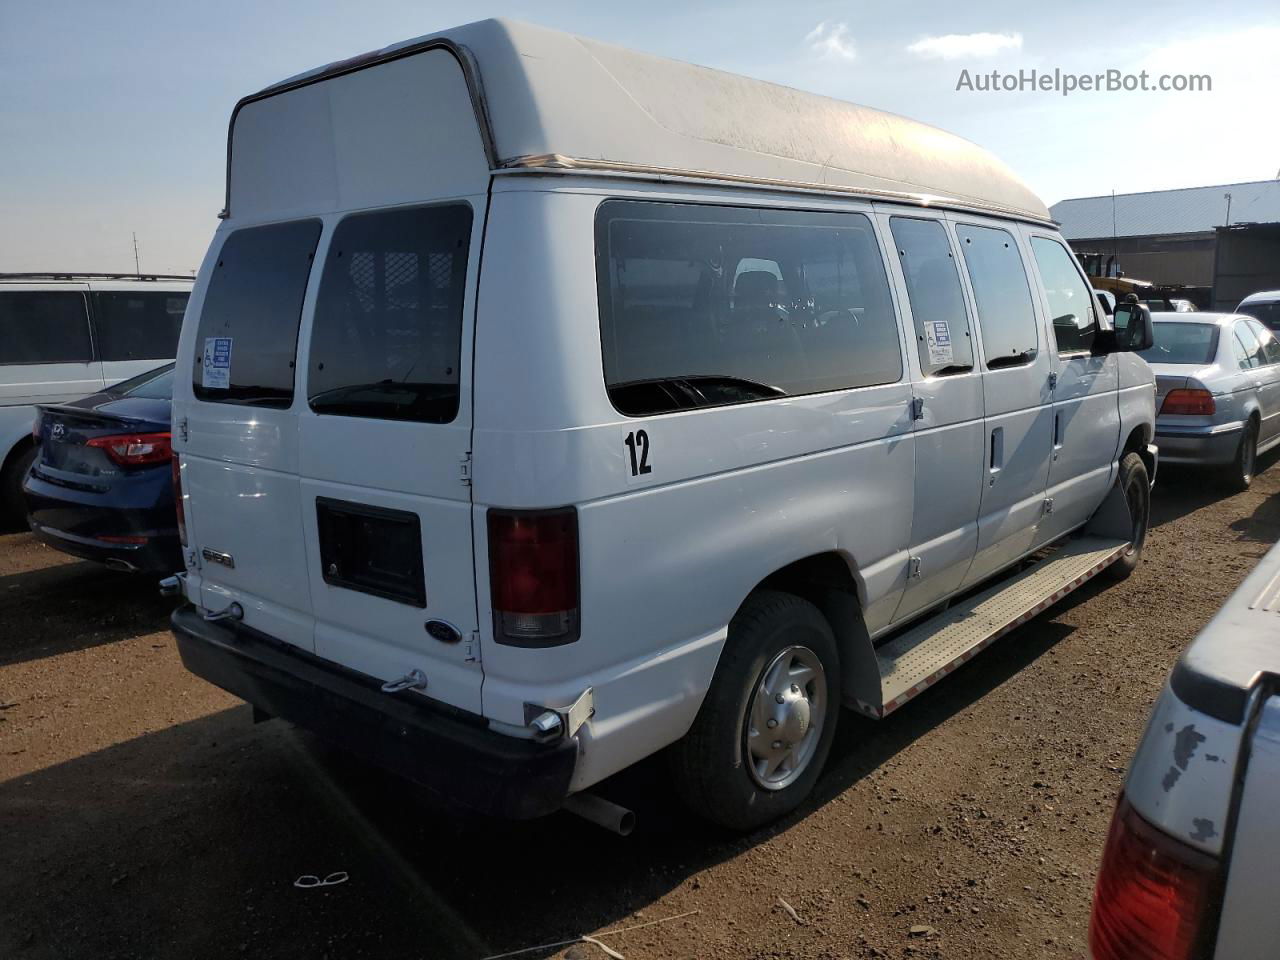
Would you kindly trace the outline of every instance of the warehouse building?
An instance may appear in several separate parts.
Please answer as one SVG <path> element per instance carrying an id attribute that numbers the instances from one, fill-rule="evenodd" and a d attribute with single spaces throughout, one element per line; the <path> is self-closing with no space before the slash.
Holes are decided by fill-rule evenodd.
<path id="1" fill-rule="evenodd" d="M 1124 276 L 1151 282 L 1196 302 L 1202 309 L 1233 309 L 1243 296 L 1256 290 L 1280 288 L 1280 179 L 1273 180 L 1063 200 L 1049 208 L 1076 254 L 1102 254 L 1102 262 L 1122 271 Z"/>

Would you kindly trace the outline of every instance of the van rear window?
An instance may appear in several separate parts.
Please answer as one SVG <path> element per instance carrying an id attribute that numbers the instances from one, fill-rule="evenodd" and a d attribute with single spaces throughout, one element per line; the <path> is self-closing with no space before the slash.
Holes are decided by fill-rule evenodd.
<path id="1" fill-rule="evenodd" d="M 298 332 L 304 295 L 321 228 L 318 219 L 239 229 L 226 238 L 209 281 L 199 321 L 193 368 L 193 390 L 197 398 L 207 401 L 285 408 L 292 404 Z"/>
<path id="2" fill-rule="evenodd" d="M 869 219 L 859 213 L 824 213 L 619 200 L 604 202 L 597 213 L 597 268 L 605 381 L 614 406 L 625 415 L 640 416 L 684 408 L 722 405 L 895 382 L 902 376 L 900 339 L 881 252 Z"/>
<path id="3" fill-rule="evenodd" d="M 316 307 L 309 360 L 308 395 L 311 408 L 322 414 L 435 423 L 451 423 L 458 411 L 462 320 L 472 214 L 466 203 L 355 214 L 339 223 L 329 246 Z"/>

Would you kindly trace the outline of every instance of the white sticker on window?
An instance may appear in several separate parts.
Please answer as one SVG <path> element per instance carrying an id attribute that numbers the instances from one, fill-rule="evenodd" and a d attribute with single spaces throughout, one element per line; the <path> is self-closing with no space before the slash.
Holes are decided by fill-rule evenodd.
<path id="1" fill-rule="evenodd" d="M 230 370 L 232 347 L 232 337 L 214 337 L 205 339 L 203 359 L 202 386 L 208 389 L 230 389 Z"/>
<path id="2" fill-rule="evenodd" d="M 930 366 L 938 367 L 950 365 L 954 362 L 950 330 L 948 321 L 929 321 L 924 324 Z"/>

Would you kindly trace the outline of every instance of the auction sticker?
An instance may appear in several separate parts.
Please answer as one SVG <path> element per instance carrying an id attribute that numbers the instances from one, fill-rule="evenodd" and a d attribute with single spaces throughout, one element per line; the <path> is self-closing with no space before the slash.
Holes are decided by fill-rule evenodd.
<path id="1" fill-rule="evenodd" d="M 948 321 L 929 321 L 924 324 L 930 364 L 932 366 L 945 366 L 953 363 L 953 350 Z"/>
<path id="2" fill-rule="evenodd" d="M 230 389 L 230 369 L 233 339 L 229 337 L 214 337 L 205 339 L 203 361 L 202 386 L 209 389 Z"/>

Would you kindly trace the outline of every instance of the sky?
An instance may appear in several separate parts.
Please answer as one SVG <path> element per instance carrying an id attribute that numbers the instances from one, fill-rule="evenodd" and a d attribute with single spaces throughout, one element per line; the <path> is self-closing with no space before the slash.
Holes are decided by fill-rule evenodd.
<path id="1" fill-rule="evenodd" d="M 0 0 L 0 272 L 30 270 L 132 271 L 135 233 L 142 270 L 190 274 L 199 267 L 223 202 L 227 121 L 237 99 L 294 73 L 391 43 L 489 16 L 507 16 L 896 112 L 967 137 L 1000 155 L 1048 204 L 1070 197 L 1269 179 L 1280 175 L 1280 124 L 1275 123 L 1280 79 L 1280 5 L 1273 1 L 1128 3 L 1084 1 L 1048 4 L 941 0 L 874 2 L 648 0 L 633 4 L 547 0 L 485 3 L 324 0 L 111 0 Z M 1073 73 L 1209 74 L 1213 88 L 1206 92 L 982 92 L 979 75 L 1034 70 Z"/>

